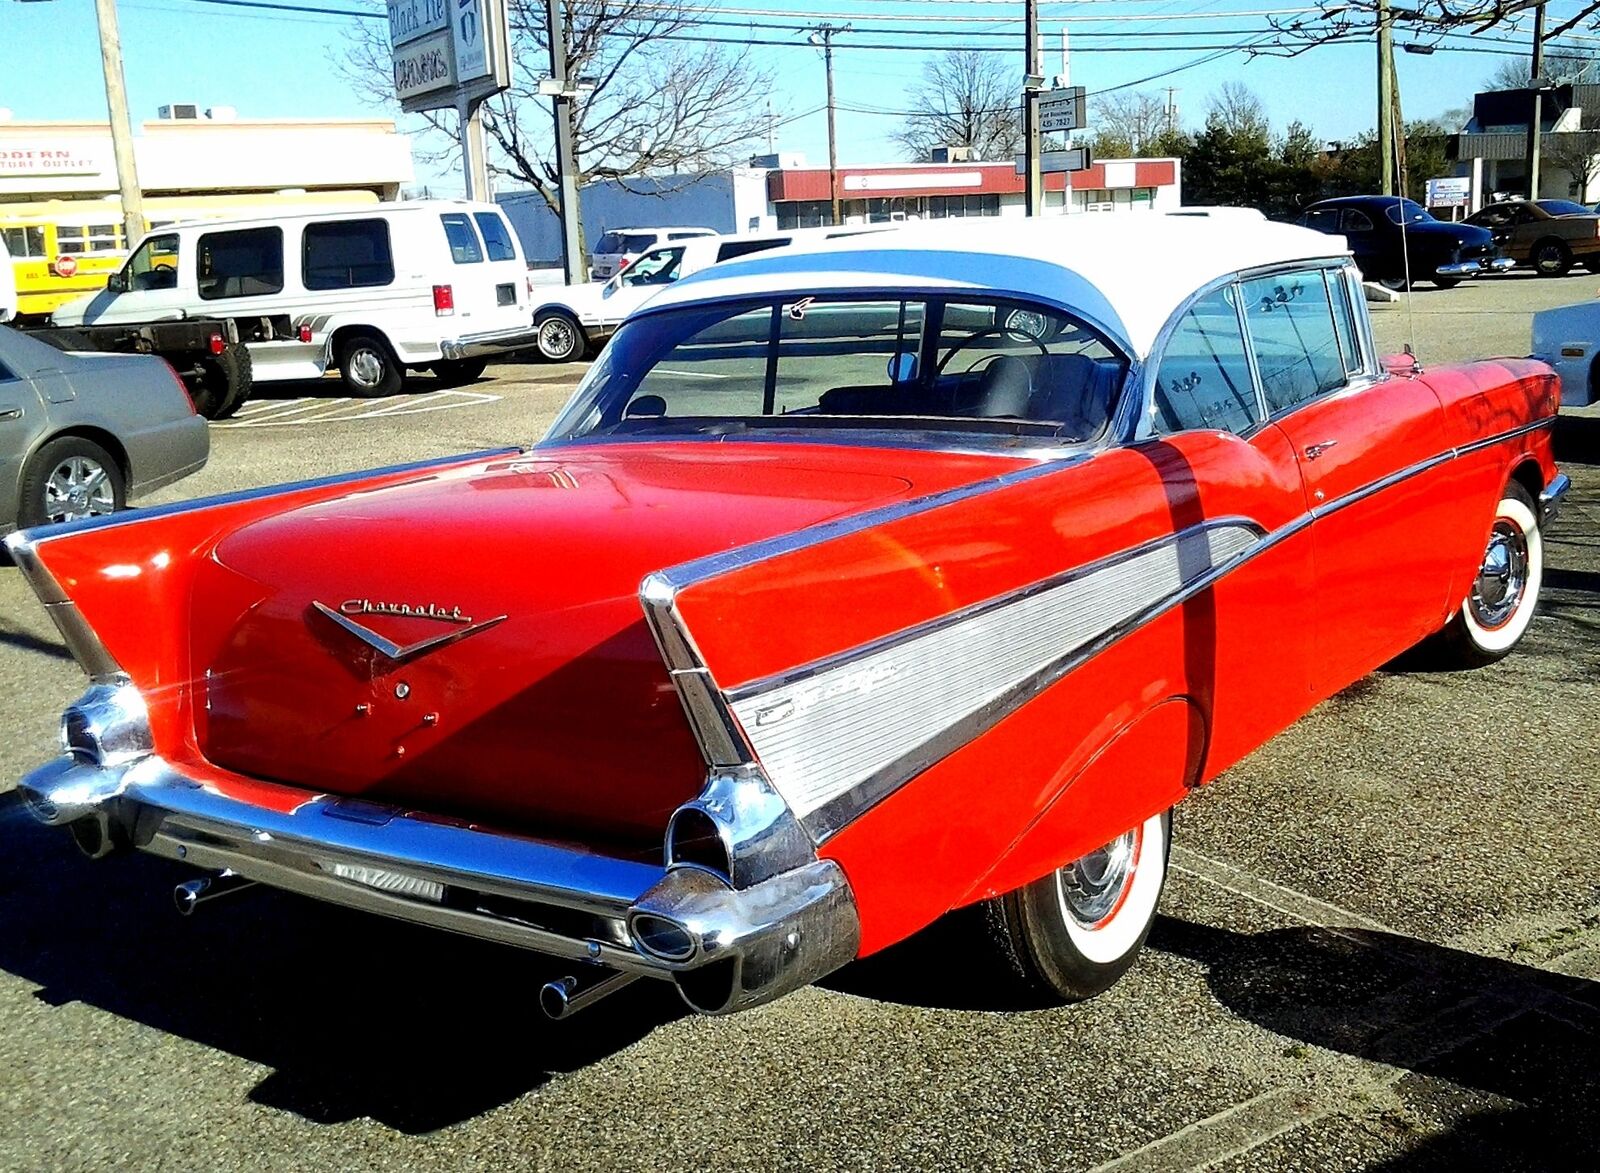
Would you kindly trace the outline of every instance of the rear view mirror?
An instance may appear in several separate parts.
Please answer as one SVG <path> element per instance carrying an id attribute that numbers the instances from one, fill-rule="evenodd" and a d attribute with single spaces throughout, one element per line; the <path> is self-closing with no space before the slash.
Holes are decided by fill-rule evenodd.
<path id="1" fill-rule="evenodd" d="M 126 274 L 119 270 L 108 277 L 106 287 L 109 292 L 118 294 L 127 292 L 128 287 Z"/>
<path id="2" fill-rule="evenodd" d="M 892 356 L 888 362 L 887 373 L 890 380 L 895 383 L 905 383 L 913 381 L 916 377 L 917 360 L 915 355 L 909 353 L 901 352 Z"/>

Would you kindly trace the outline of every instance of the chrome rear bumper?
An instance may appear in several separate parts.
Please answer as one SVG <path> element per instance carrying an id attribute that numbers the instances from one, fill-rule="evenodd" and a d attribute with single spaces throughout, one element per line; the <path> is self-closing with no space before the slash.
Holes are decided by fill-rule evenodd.
<path id="1" fill-rule="evenodd" d="M 530 325 L 464 335 L 457 338 L 443 341 L 440 345 L 441 353 L 445 360 L 455 360 L 487 356 L 534 348 L 537 340 L 536 333 Z"/>
<path id="2" fill-rule="evenodd" d="M 815 980 L 855 957 L 860 933 L 853 898 L 841 868 L 819 859 L 739 890 L 705 867 L 660 865 L 601 855 L 576 845 L 508 834 L 384 805 L 252 782 L 273 800 L 271 806 L 230 797 L 155 755 L 103 766 L 69 754 L 25 776 L 18 789 L 33 817 L 48 825 L 71 827 L 81 847 L 95 857 L 126 846 L 207 869 L 217 869 L 324 901 L 561 957 L 674 981 L 692 1009 L 719 1014 L 759 1004 Z M 651 932 L 641 944 L 635 923 Z"/>
<path id="3" fill-rule="evenodd" d="M 1558 516 L 1564 498 L 1570 488 L 1570 479 L 1565 473 L 1558 473 L 1540 493 L 1540 520 L 1541 526 L 1547 525 Z"/>

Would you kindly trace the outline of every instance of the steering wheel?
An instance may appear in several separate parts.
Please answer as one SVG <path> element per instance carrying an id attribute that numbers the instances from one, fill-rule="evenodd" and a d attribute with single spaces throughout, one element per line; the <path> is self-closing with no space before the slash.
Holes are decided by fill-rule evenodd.
<path id="1" fill-rule="evenodd" d="M 981 330 L 956 344 L 937 366 L 934 372 L 935 376 L 942 374 L 957 354 L 977 342 L 988 337 L 1003 336 L 1015 341 L 1032 343 L 1042 356 L 1049 357 L 1049 351 L 1041 341 L 1028 334 L 1002 326 L 993 326 Z M 990 359 L 1002 357 L 998 355 L 985 356 Z"/>

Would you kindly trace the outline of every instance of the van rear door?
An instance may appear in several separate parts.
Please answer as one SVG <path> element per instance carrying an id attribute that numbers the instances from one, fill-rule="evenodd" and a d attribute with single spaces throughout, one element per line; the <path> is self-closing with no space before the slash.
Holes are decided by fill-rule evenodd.
<path id="1" fill-rule="evenodd" d="M 497 211 L 444 211 L 440 216 L 452 264 L 448 282 L 460 331 L 465 334 L 526 325 L 526 271 L 508 227 Z"/>

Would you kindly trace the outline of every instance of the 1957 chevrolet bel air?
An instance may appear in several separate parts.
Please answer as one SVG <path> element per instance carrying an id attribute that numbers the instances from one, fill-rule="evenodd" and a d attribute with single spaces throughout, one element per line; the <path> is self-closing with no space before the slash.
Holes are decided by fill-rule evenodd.
<path id="1" fill-rule="evenodd" d="M 621 327 L 542 443 L 24 532 L 8 545 L 93 683 L 62 719 L 63 755 L 20 783 L 30 811 L 97 857 L 131 846 L 211 871 L 177 890 L 181 908 L 250 880 L 571 960 L 574 976 L 544 988 L 546 1009 L 566 1013 L 641 975 L 672 981 L 692 1009 L 717 1014 L 761 1004 L 916 932 L 953 908 L 985 901 L 987 941 L 1039 994 L 1074 1000 L 1105 990 L 1131 963 L 1148 932 L 1164 882 L 1173 805 L 1321 701 L 1422 640 L 1455 664 L 1484 664 L 1507 653 L 1527 629 L 1541 585 L 1541 533 L 1567 484 L 1551 457 L 1557 383 L 1545 364 L 1514 358 L 1429 370 L 1376 356 L 1356 271 L 1328 236 L 1289 226 L 1144 216 L 914 228 L 720 266 L 675 284 Z"/>

